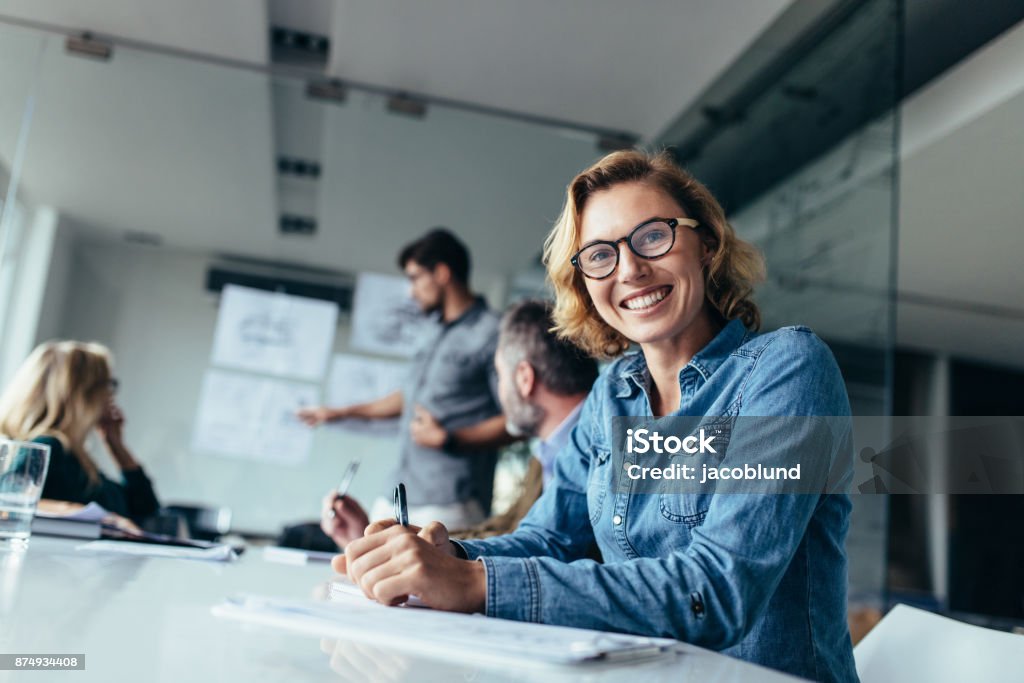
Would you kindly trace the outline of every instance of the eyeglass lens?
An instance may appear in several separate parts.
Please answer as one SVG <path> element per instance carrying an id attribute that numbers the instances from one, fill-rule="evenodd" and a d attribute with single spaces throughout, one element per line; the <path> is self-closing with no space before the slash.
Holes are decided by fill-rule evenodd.
<path id="1" fill-rule="evenodd" d="M 655 258 L 664 254 L 671 248 L 673 241 L 673 230 L 666 222 L 656 221 L 642 226 L 630 234 L 628 240 L 629 246 L 634 253 L 646 258 Z M 618 263 L 619 254 L 618 247 L 608 243 L 596 243 L 582 250 L 578 258 L 580 269 L 587 275 L 594 277 L 605 277 L 615 270 Z"/>

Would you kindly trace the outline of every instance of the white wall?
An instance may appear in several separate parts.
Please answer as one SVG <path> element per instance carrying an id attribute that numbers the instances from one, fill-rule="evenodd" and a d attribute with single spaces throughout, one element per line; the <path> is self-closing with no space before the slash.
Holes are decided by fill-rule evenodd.
<path id="1" fill-rule="evenodd" d="M 351 493 L 367 502 L 382 491 L 384 477 L 397 458 L 396 440 L 356 436 L 332 429 L 318 431 L 310 460 L 300 467 L 281 466 L 192 453 L 190 442 L 203 373 L 208 367 L 217 312 L 216 298 L 202 289 L 209 256 L 175 250 L 101 241 L 85 238 L 74 248 L 65 317 L 60 332 L 65 337 L 100 341 L 110 346 L 115 354 L 115 371 L 121 382 L 120 400 L 126 412 L 126 433 L 130 446 L 155 481 L 161 501 L 226 505 L 233 510 L 236 529 L 276 532 L 284 523 L 318 518 L 320 497 L 339 480 L 346 462 L 355 455 L 363 460 Z M 336 336 L 336 352 L 344 351 L 348 340 L 347 322 L 341 323 Z"/>

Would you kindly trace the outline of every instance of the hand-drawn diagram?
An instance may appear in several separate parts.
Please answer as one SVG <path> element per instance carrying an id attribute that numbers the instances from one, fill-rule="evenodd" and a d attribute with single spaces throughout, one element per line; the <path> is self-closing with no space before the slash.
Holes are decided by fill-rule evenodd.
<path id="1" fill-rule="evenodd" d="M 326 393 L 328 405 L 345 406 L 375 400 L 402 388 L 409 371 L 408 362 L 382 360 L 347 354 L 337 354 L 333 359 Z M 376 436 L 394 436 L 398 433 L 399 419 L 381 420 L 346 419 L 333 424 L 338 428 L 358 433 Z"/>
<path id="2" fill-rule="evenodd" d="M 334 338 L 338 313 L 337 305 L 329 302 L 229 285 L 223 291 L 215 335 L 211 363 L 218 366 L 319 382 L 324 375 Z"/>
<path id="3" fill-rule="evenodd" d="M 420 310 L 418 305 L 408 295 L 409 285 L 405 278 L 371 273 L 361 273 L 358 278 L 353 303 L 350 349 L 404 357 L 412 357 L 433 324 Z"/>
<path id="4" fill-rule="evenodd" d="M 198 407 L 193 436 L 193 448 L 197 451 L 284 465 L 297 465 L 308 459 L 314 433 L 294 416 L 297 408 L 318 404 L 317 386 L 304 383 L 262 378 L 218 370 L 209 370 L 205 375 Z"/>

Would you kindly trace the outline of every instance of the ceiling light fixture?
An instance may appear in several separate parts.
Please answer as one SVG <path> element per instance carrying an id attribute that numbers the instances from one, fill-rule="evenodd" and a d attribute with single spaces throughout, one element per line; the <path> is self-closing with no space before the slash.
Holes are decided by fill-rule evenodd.
<path id="1" fill-rule="evenodd" d="M 91 33 L 86 32 L 76 36 L 74 35 L 66 37 L 65 48 L 68 53 L 93 59 L 106 61 L 110 59 L 113 48 L 112 44 L 94 38 Z"/>
<path id="2" fill-rule="evenodd" d="M 415 118 L 424 118 L 427 111 L 427 104 L 424 100 L 412 97 L 404 93 L 397 93 L 388 98 L 387 104 L 387 108 L 389 112 Z"/>
<path id="3" fill-rule="evenodd" d="M 311 82 L 307 83 L 306 92 L 307 97 L 314 99 L 328 100 L 337 103 L 344 103 L 347 99 L 348 93 L 348 89 L 342 81 L 334 80 L 329 81 Z"/>
<path id="4" fill-rule="evenodd" d="M 611 134 L 598 135 L 596 142 L 597 147 L 600 151 L 607 152 L 612 152 L 625 149 L 633 149 L 636 145 L 638 140 L 635 136 L 623 133 Z"/>

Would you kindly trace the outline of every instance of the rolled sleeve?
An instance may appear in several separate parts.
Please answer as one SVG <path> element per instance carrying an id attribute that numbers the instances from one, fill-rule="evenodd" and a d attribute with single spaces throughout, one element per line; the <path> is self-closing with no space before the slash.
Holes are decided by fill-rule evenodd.
<path id="1" fill-rule="evenodd" d="M 492 617 L 536 623 L 541 621 L 541 589 L 537 563 L 533 558 L 481 557 L 480 561 L 485 565 L 487 589 L 485 614 Z"/>

